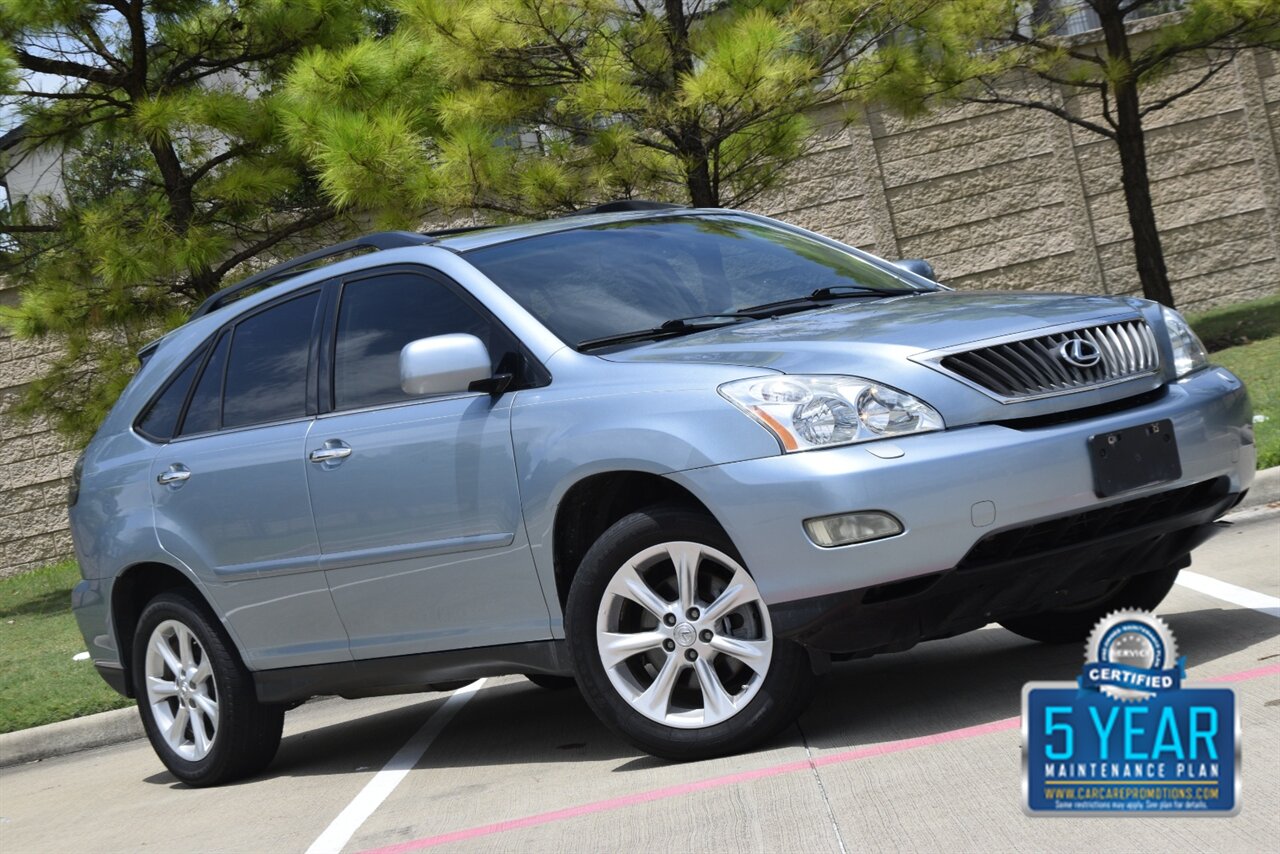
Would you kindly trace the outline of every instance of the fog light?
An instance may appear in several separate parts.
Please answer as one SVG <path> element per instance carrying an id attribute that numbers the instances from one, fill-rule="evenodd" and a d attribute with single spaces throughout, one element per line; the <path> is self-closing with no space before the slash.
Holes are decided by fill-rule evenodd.
<path id="1" fill-rule="evenodd" d="M 903 527 L 897 519 L 887 513 L 875 511 L 864 511 L 816 518 L 805 520 L 804 527 L 810 539 L 817 545 L 824 548 L 836 547 L 894 536 L 903 532 Z"/>

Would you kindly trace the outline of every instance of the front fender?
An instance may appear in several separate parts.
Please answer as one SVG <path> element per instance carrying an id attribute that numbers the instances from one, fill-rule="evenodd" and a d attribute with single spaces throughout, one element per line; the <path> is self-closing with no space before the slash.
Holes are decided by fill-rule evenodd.
<path id="1" fill-rule="evenodd" d="M 548 603 L 557 601 L 552 539 L 556 513 L 562 499 L 572 486 L 590 476 L 613 472 L 638 472 L 662 476 L 679 471 L 780 454 L 775 438 L 717 394 L 717 384 L 726 380 L 721 370 L 699 382 L 701 371 L 684 368 L 684 382 L 630 389 L 602 385 L 589 389 L 568 385 L 519 392 L 512 411 L 512 434 L 525 522 L 535 563 Z M 553 618 L 553 632 L 562 631 Z"/>

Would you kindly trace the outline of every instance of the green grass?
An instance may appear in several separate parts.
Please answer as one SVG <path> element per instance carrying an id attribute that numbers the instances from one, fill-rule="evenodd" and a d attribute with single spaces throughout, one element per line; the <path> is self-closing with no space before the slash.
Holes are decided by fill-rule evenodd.
<path id="1" fill-rule="evenodd" d="M 75 562 L 66 562 L 0 581 L 0 734 L 133 704 L 117 694 L 102 681 L 90 661 L 72 661 L 73 656 L 86 648 L 70 609 L 70 590 L 80 578 Z"/>
<path id="2" fill-rule="evenodd" d="M 1218 309 L 1188 317 L 1189 321 L 1210 352 L 1234 348 L 1280 335 L 1280 294 L 1262 299 Z"/>
<path id="3" fill-rule="evenodd" d="M 1258 469 L 1280 465 L 1280 294 L 1250 302 L 1218 309 L 1187 318 L 1210 352 L 1212 361 L 1229 369 L 1244 381 L 1250 394 L 1255 414 L 1267 419 L 1254 425 L 1259 456 Z"/>
<path id="4" fill-rule="evenodd" d="M 1258 469 L 1280 465 L 1280 335 L 1251 344 L 1222 350 L 1211 354 L 1212 361 L 1229 369 L 1245 382 L 1251 398 L 1255 414 L 1265 417 L 1265 422 L 1253 424 L 1259 457 Z"/>

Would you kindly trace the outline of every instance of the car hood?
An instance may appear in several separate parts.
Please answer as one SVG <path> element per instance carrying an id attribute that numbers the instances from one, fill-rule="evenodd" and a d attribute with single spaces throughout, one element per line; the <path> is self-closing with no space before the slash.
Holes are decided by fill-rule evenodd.
<path id="1" fill-rule="evenodd" d="M 829 308 L 729 326 L 609 354 L 605 358 L 617 361 L 711 361 L 768 368 L 784 371 L 830 369 L 829 359 L 845 362 L 851 353 L 889 346 L 914 353 L 953 346 L 1070 323 L 1138 315 L 1135 306 L 1119 298 L 1046 294 L 1004 293 L 967 293 L 943 291 L 871 301 L 846 301 Z"/>
<path id="2" fill-rule="evenodd" d="M 1141 390 L 1126 383 L 1107 389 L 1075 393 L 1053 399 L 1005 405 L 911 358 L 927 351 L 961 346 L 1010 335 L 1034 335 L 1041 329 L 1143 316 L 1151 310 L 1146 302 L 1115 297 L 992 292 L 972 293 L 941 291 L 883 299 L 841 302 L 829 308 L 729 326 L 607 354 L 601 357 L 619 363 L 695 363 L 746 366 L 785 373 L 850 374 L 892 385 L 928 400 L 953 424 L 1035 415 L 1104 402 L 1151 388 L 1150 379 Z"/>

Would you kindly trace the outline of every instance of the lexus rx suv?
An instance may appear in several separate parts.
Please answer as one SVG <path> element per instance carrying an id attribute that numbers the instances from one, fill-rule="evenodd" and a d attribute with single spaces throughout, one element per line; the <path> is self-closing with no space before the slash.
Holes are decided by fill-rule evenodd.
<path id="1" fill-rule="evenodd" d="M 484 675 L 523 674 L 542 686 L 574 685 L 610 729 L 658 757 L 690 759 L 746 750 L 796 719 L 831 661 L 899 650 L 995 622 L 1039 642 L 1081 641 L 1099 616 L 1118 607 L 1153 608 L 1252 481 L 1255 465 L 1250 403 L 1239 379 L 1213 364 L 1181 315 L 1142 298 L 956 291 L 935 283 L 925 262 L 889 262 L 800 228 L 744 212 L 618 202 L 552 221 L 443 233 L 379 233 L 287 262 L 212 296 L 187 323 L 141 352 L 142 365 L 76 466 L 70 514 L 82 574 L 73 607 L 99 673 L 136 701 L 155 752 L 180 781 L 205 786 L 260 772 L 275 755 L 286 709 L 316 695 L 362 696 L 447 689 Z"/>

